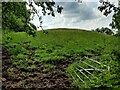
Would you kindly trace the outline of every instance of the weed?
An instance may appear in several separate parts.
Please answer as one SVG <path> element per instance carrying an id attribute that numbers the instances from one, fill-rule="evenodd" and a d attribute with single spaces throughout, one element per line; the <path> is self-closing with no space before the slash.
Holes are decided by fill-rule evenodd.
<path id="1" fill-rule="evenodd" d="M 49 64 L 44 64 L 44 68 L 48 70 L 49 72 L 52 68 L 53 70 L 54 65 L 47 63 Z"/>

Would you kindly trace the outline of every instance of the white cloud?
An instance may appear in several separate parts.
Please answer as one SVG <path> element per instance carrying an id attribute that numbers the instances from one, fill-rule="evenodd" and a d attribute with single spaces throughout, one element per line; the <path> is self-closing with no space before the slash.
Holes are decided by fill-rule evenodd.
<path id="1" fill-rule="evenodd" d="M 79 3 L 71 2 L 59 2 L 55 4 L 62 5 L 64 9 L 63 10 L 62 14 L 58 14 L 57 12 L 55 17 L 49 16 L 43 16 L 42 21 L 43 19 L 43 25 L 42 25 L 44 29 L 57 28 L 77 28 L 89 30 L 94 29 L 98 27 L 109 27 L 109 23 L 110 23 L 112 18 L 112 14 L 107 17 L 103 15 L 100 11 L 97 10 L 97 6 L 100 4 L 97 2 L 88 2 L 80 4 Z M 36 16 L 35 18 L 32 22 L 36 25 L 38 26 L 39 24 L 38 18 Z"/>

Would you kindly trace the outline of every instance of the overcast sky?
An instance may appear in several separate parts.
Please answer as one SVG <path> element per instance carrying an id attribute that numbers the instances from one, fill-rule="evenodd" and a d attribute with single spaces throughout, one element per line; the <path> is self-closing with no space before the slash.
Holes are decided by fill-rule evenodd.
<path id="1" fill-rule="evenodd" d="M 60 5 L 64 8 L 61 14 L 56 13 L 55 16 L 56 17 L 48 16 L 42 16 L 44 17 L 42 19 L 43 23 L 42 25 L 44 29 L 59 28 L 76 28 L 89 30 L 98 28 L 103 27 L 109 27 L 109 25 L 112 19 L 112 14 L 111 14 L 108 16 L 107 17 L 102 14 L 97 8 L 100 4 L 99 2 L 94 2 L 94 0 L 90 2 L 90 0 L 89 1 L 89 2 L 86 0 L 83 1 L 85 2 L 79 3 L 75 2 L 75 0 L 69 0 L 69 3 L 68 1 L 67 3 L 68 0 L 65 1 L 67 2 L 60 2 L 62 1 L 60 0 L 54 0 L 57 1 L 56 4 L 56 5 Z M 35 24 L 37 26 L 39 26 L 39 21 L 36 15 L 33 21 L 30 21 Z M 114 2 L 117 3 L 116 0 L 114 0 Z M 41 12 L 40 15 L 42 15 Z"/>

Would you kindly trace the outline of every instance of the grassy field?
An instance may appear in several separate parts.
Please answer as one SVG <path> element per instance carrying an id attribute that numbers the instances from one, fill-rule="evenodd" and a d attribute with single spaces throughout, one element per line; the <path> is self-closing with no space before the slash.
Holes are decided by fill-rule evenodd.
<path id="1" fill-rule="evenodd" d="M 120 81 L 118 80 L 119 76 L 118 71 L 119 71 L 119 67 L 118 58 L 115 53 L 117 51 L 117 38 L 112 36 L 99 33 L 95 32 L 88 31 L 75 29 L 56 29 L 51 30 L 48 30 L 48 34 L 44 34 L 41 30 L 36 32 L 37 36 L 35 37 L 30 36 L 27 34 L 23 32 L 15 33 L 16 32 L 7 33 L 3 33 L 2 40 L 4 41 L 2 42 L 3 46 L 4 52 L 7 52 L 9 54 L 3 56 L 3 76 L 7 81 L 9 83 L 3 83 L 4 88 L 10 87 L 13 88 L 17 87 L 17 88 L 21 87 L 26 88 L 24 87 L 32 88 L 30 87 L 48 88 L 61 87 L 65 88 L 69 88 L 69 86 L 81 88 L 85 88 L 106 87 L 115 87 L 115 88 L 119 87 L 119 85 Z M 25 83 L 27 80 L 31 80 L 33 82 L 36 80 L 40 82 L 38 83 L 42 83 L 46 82 L 47 84 L 42 85 L 36 84 L 35 86 L 32 82 L 30 85 Z M 55 80 L 59 79 L 62 80 L 55 83 L 55 84 L 48 79 L 51 78 Z M 56 72 L 58 75 L 54 79 L 55 74 L 54 72 L 58 70 L 62 72 Z M 32 80 L 29 75 L 33 74 L 31 75 L 33 75 Z M 66 82 L 70 82 L 70 85 L 66 84 Z M 46 80 L 47 77 L 47 81 L 42 81 L 43 79 Z M 16 80 L 18 83 L 14 84 Z M 46 77 L 42 78 L 42 77 L 46 75 Z M 48 78 L 49 74 L 51 77 Z M 63 84 L 60 86 L 61 83 L 65 83 Z M 16 79 L 19 77 L 21 79 Z M 67 79 L 69 81 L 64 81 Z M 37 78 L 38 76 L 39 74 L 39 78 Z M 7 57 L 9 58 L 4 58 Z M 9 82 L 12 81 L 14 82 Z"/>

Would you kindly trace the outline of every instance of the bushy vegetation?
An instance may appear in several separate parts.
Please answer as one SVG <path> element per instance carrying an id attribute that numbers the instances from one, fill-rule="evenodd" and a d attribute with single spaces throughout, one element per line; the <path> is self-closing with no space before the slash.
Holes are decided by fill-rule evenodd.
<path id="1" fill-rule="evenodd" d="M 56 9 L 56 12 L 61 13 L 63 8 L 64 7 L 57 5 L 56 7 L 55 4 L 54 0 L 53 2 L 38 2 L 37 0 L 37 2 L 33 0 L 28 0 L 30 1 L 20 2 L 2 2 L 2 29 L 5 30 L 13 31 L 18 32 L 25 32 L 29 34 L 30 35 L 35 36 L 35 30 L 36 32 L 37 28 L 41 28 L 44 32 L 45 34 L 45 31 L 43 29 L 41 23 L 42 25 L 42 16 L 40 16 L 38 12 L 40 11 L 35 7 L 35 6 L 36 5 L 42 8 L 42 11 L 41 11 L 43 14 L 44 15 L 50 15 L 54 17 L 55 17 L 55 11 L 54 13 L 55 9 Z M 35 15 L 37 15 L 39 19 L 38 18 L 39 22 L 39 26 L 37 27 L 32 23 L 29 21 L 33 20 Z M 33 3 L 36 4 L 34 5 L 33 6 Z M 27 6 L 30 8 L 25 7 Z M 54 8 L 55 6 L 56 8 Z"/>
<path id="2" fill-rule="evenodd" d="M 114 35 L 114 34 L 113 30 L 110 29 L 106 27 L 107 28 L 101 27 L 103 28 L 98 29 L 100 28 L 95 29 L 94 31 L 101 33 L 110 35 Z"/>
<path id="3" fill-rule="evenodd" d="M 66 75 L 68 75 L 73 83 L 74 86 L 81 88 L 102 87 L 102 86 L 107 87 L 114 87 L 112 86 L 118 87 L 120 82 L 119 79 L 119 73 L 118 75 L 119 69 L 119 52 L 116 46 L 117 46 L 117 38 L 109 35 L 105 35 L 100 33 L 81 30 L 77 30 L 67 29 L 65 30 L 59 29 L 57 30 L 48 30 L 48 34 L 43 34 L 43 32 L 39 31 L 36 32 L 36 37 L 29 36 L 28 34 L 22 32 L 14 33 L 16 32 L 6 33 L 3 32 L 2 40 L 3 38 L 3 48 L 6 48 L 10 55 L 11 68 L 12 67 L 13 67 L 23 72 L 34 72 L 38 69 L 41 64 L 48 70 L 50 70 L 54 67 L 54 63 L 64 60 L 63 58 L 71 56 L 75 59 L 74 60 L 72 64 L 68 65 L 68 68 L 66 68 Z M 93 67 L 95 67 L 101 71 L 95 71 L 97 70 L 90 71 L 90 73 L 85 72 L 84 69 L 94 69 Z M 7 72 L 9 77 L 10 76 L 14 76 L 14 72 L 13 74 L 8 68 Z M 98 64 L 92 61 L 92 62 L 88 59 L 92 59 L 101 63 L 102 64 Z M 83 61 L 93 66 L 92 68 L 88 65 L 86 65 Z M 80 73 L 79 70 L 82 70 L 83 73 Z M 80 78 L 84 80 L 82 82 Z M 86 75 L 88 76 L 86 78 L 85 74 Z"/>

